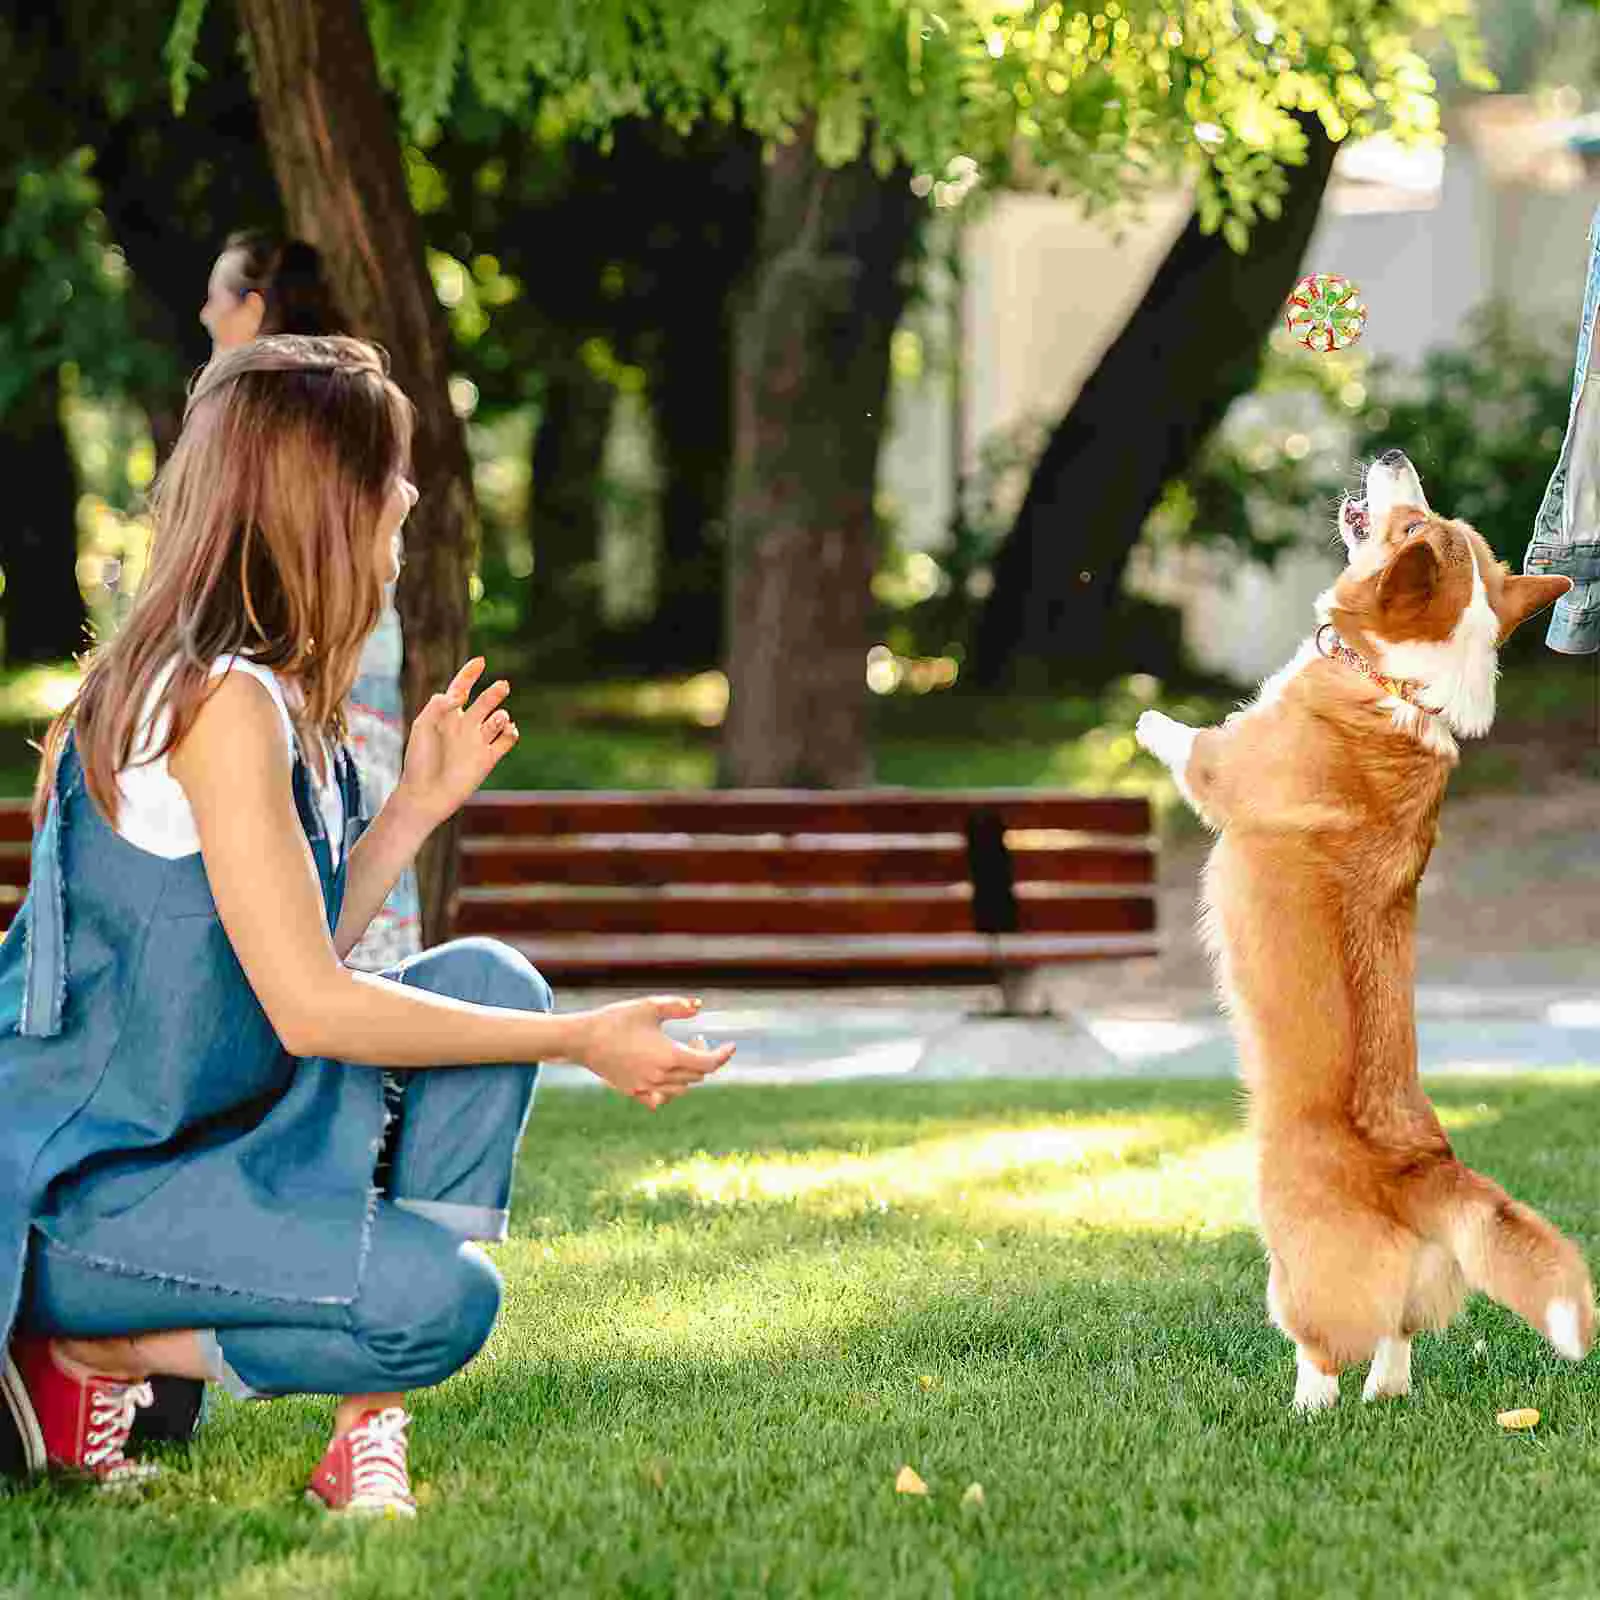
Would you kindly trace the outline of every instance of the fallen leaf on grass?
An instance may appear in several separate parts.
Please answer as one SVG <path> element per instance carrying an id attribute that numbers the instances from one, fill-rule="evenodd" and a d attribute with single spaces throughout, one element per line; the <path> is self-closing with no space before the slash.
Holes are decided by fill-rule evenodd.
<path id="1" fill-rule="evenodd" d="M 910 1465 L 903 1465 L 899 1472 L 895 1481 L 896 1492 L 903 1495 L 911 1495 L 926 1496 L 929 1492 L 927 1484 Z"/>
<path id="2" fill-rule="evenodd" d="M 1506 1430 L 1526 1430 L 1534 1428 L 1540 1419 L 1540 1412 L 1533 1408 L 1518 1408 L 1497 1413 L 1496 1419 L 1499 1425 Z"/>
<path id="3" fill-rule="evenodd" d="M 983 1508 L 987 1502 L 982 1484 L 978 1482 L 974 1482 L 968 1485 L 961 1498 L 961 1506 L 966 1507 Z"/>
<path id="4" fill-rule="evenodd" d="M 930 1391 L 936 1387 L 937 1380 L 933 1375 L 927 1374 L 920 1374 L 918 1380 L 920 1387 L 925 1391 Z"/>

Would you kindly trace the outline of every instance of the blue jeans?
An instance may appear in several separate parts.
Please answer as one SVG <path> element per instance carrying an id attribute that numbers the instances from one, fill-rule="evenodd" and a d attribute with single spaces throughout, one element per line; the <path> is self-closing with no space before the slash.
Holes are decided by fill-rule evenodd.
<path id="1" fill-rule="evenodd" d="M 439 1383 L 466 1364 L 485 1343 L 498 1313 L 502 1285 L 494 1265 L 470 1240 L 505 1237 L 515 1159 L 536 1088 L 537 1066 L 437 1067 L 391 1074 L 393 1115 L 374 1165 L 383 1172 L 355 1296 L 348 1303 L 252 1294 L 185 1281 L 184 1262 L 175 1258 L 160 1277 L 122 1267 L 96 1252 L 93 1226 L 76 1233 L 70 1246 L 32 1229 L 18 1325 L 25 1333 L 85 1339 L 194 1328 L 211 1360 L 213 1376 L 239 1397 L 308 1393 L 354 1394 L 409 1389 Z M 489 941 L 465 940 L 415 957 L 391 975 L 397 982 L 470 1001 L 528 1010 L 550 1010 L 550 988 L 522 959 Z"/>
<path id="2" fill-rule="evenodd" d="M 18 1321 L 22 1332 L 66 1338 L 99 1338 L 185 1328 L 196 1329 L 210 1361 L 211 1376 L 240 1398 L 296 1393 L 354 1394 L 405 1390 L 439 1383 L 469 1362 L 490 1335 L 502 1296 L 499 1274 L 480 1249 L 392 1202 L 379 1201 L 359 1294 L 351 1304 L 275 1303 L 223 1291 L 119 1272 L 53 1245 L 35 1230 L 30 1238 L 26 1297 Z"/>

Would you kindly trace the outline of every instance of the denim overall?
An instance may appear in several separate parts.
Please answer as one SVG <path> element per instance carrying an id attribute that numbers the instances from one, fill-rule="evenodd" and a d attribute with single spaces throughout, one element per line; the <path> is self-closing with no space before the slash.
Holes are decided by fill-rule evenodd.
<path id="1" fill-rule="evenodd" d="M 451 1067 L 390 1074 L 373 1067 L 288 1055 L 248 984 L 217 914 L 200 854 L 166 860 L 124 841 L 93 807 L 70 739 L 33 849 L 29 892 L 0 948 L 0 1336 L 12 1329 L 82 1338 L 190 1327 L 200 1334 L 215 1376 L 239 1394 L 380 1392 L 438 1382 L 469 1360 L 487 1336 L 499 1307 L 498 1275 L 468 1239 L 504 1237 L 515 1154 L 533 1097 L 536 1066 Z M 471 1002 L 548 1011 L 550 988 L 519 954 L 490 940 L 463 940 L 420 955 L 384 976 Z M 329 928 L 337 924 L 349 851 L 365 824 L 352 763 L 342 750 L 336 762 L 346 821 L 344 847 L 335 861 L 302 759 L 293 764 L 294 801 L 319 874 Z M 385 1081 L 401 1086 L 396 1109 L 386 1103 Z M 381 1153 L 388 1177 L 383 1192 L 373 1182 Z"/>
<path id="2" fill-rule="evenodd" d="M 1563 575 L 1572 579 L 1575 587 L 1556 601 L 1546 640 L 1551 649 L 1568 654 L 1588 654 L 1600 649 L 1600 370 L 1591 369 L 1593 334 L 1600 303 L 1600 211 L 1597 207 L 1589 229 L 1587 278 L 1578 337 L 1569 418 L 1561 453 L 1537 515 L 1533 535 L 1524 559 L 1525 573 Z"/>

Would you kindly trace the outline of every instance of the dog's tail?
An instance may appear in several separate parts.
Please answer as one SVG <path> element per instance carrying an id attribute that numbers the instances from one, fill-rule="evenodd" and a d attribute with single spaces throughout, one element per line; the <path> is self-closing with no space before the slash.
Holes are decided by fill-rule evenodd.
<path id="1" fill-rule="evenodd" d="M 1580 1360 L 1594 1344 L 1596 1317 L 1593 1283 L 1583 1258 L 1576 1246 L 1536 1212 L 1512 1198 L 1492 1180 L 1450 1158 L 1434 1168 L 1412 1192 L 1414 1227 L 1452 1253 L 1469 1285 L 1515 1312 L 1546 1337 L 1559 1354 L 1572 1361 Z"/>

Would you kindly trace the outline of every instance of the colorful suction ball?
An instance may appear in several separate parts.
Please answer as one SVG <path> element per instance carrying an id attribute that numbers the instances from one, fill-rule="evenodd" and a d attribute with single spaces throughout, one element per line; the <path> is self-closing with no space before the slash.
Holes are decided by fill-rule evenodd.
<path id="1" fill-rule="evenodd" d="M 1324 353 L 1352 346 L 1361 337 L 1367 318 L 1367 309 L 1356 287 L 1348 279 L 1336 274 L 1317 273 L 1305 276 L 1297 283 L 1286 304 L 1285 319 L 1289 333 L 1310 350 Z"/>

